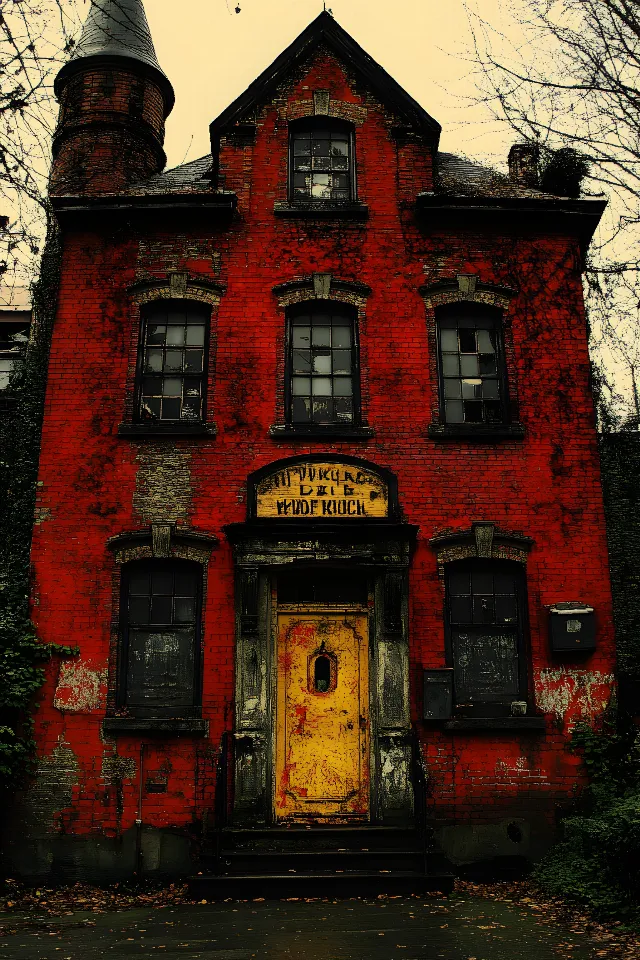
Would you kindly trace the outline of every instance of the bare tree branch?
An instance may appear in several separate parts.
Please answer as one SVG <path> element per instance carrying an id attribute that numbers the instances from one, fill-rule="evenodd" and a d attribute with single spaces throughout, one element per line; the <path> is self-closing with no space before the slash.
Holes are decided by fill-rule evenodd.
<path id="1" fill-rule="evenodd" d="M 617 388 L 608 391 L 619 406 L 621 388 L 626 394 L 629 412 L 635 416 L 640 372 L 640 158 L 640 5 L 634 0 L 507 0 L 517 40 L 510 40 L 467 5 L 475 46 L 474 61 L 480 68 L 481 101 L 489 106 L 494 116 L 507 121 L 520 138 L 539 144 L 543 160 L 560 146 L 570 146 L 590 162 L 586 186 L 591 193 L 605 191 L 610 195 L 609 209 L 592 246 L 587 265 L 588 304 L 594 354 L 604 373 L 607 369 L 617 377 Z"/>
<path id="2" fill-rule="evenodd" d="M 45 228 L 44 204 L 50 161 L 51 140 L 57 112 L 53 89 L 55 75 L 73 47 L 73 37 L 79 30 L 82 13 L 76 0 L 6 0 L 0 11 L 0 195 L 2 199 L 1 214 L 9 216 L 9 225 L 0 235 L 0 279 L 7 285 L 27 283 L 36 275 L 39 262 L 39 253 Z"/>

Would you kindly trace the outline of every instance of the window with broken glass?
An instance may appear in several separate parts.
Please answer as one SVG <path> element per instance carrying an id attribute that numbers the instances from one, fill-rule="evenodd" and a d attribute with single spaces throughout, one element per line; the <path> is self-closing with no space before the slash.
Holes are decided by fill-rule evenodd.
<path id="1" fill-rule="evenodd" d="M 201 592 L 201 573 L 199 565 L 186 561 L 149 560 L 130 562 L 124 569 L 122 599 L 122 637 L 123 641 L 119 689 L 119 706 L 139 716 L 175 716 L 177 711 L 191 716 L 198 703 L 198 682 Z"/>
<path id="2" fill-rule="evenodd" d="M 450 664 L 453 668 L 455 704 L 458 710 L 490 715 L 510 714 L 512 702 L 526 700 L 526 665 L 523 638 L 524 600 L 524 583 L 521 567 L 513 562 L 478 560 L 450 564 L 447 571 L 446 602 Z"/>
<path id="3" fill-rule="evenodd" d="M 28 341 L 29 331 L 29 322 L 0 321 L 0 390 L 5 390 L 8 386 L 12 375 L 17 363 L 23 355 Z"/>
<path id="4" fill-rule="evenodd" d="M 495 311 L 476 308 L 463 310 L 457 307 L 452 310 L 443 309 L 438 319 L 438 336 L 441 401 L 444 423 L 449 424 L 501 424 L 507 421 L 506 396 L 500 316 Z"/>
<path id="5" fill-rule="evenodd" d="M 288 420 L 291 425 L 354 425 L 359 420 L 359 390 L 354 316 L 339 304 L 326 302 L 312 306 L 306 305 L 290 317 L 287 393 Z"/>
<path id="6" fill-rule="evenodd" d="M 290 197 L 293 202 L 347 201 L 355 199 L 353 175 L 353 132 L 348 124 L 333 121 L 324 123 L 316 120 L 299 122 L 292 126 L 290 140 Z"/>
<path id="7" fill-rule="evenodd" d="M 144 313 L 140 365 L 138 401 L 138 418 L 142 421 L 167 421 L 198 422 L 204 419 L 206 356 L 206 345 L 209 321 L 209 310 L 204 305 L 184 303 L 162 303 L 153 305 Z"/>

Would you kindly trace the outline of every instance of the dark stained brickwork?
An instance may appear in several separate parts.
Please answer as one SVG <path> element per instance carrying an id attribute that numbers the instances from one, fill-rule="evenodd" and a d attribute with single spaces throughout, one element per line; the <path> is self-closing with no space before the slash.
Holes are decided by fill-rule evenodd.
<path id="1" fill-rule="evenodd" d="M 60 92 L 60 115 L 53 143 L 54 160 L 50 185 L 51 195 L 84 193 L 93 194 L 114 192 L 137 180 L 141 180 L 161 170 L 167 161 L 163 152 L 165 103 L 157 82 L 121 66 L 108 69 L 88 66 L 62 85 Z"/>
<path id="2" fill-rule="evenodd" d="M 640 681 L 640 638 L 638 632 L 640 616 L 640 485 L 638 481 L 640 470 L 640 433 L 603 434 L 600 439 L 600 453 L 610 561 L 611 584 L 613 592 L 618 668 L 620 674 L 635 681 L 635 694 L 634 713 L 638 710 L 637 694 Z"/>

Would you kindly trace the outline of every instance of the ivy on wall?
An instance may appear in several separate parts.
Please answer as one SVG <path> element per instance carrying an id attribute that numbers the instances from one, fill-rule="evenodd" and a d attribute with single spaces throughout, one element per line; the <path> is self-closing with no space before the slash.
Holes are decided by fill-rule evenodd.
<path id="1" fill-rule="evenodd" d="M 609 556 L 617 650 L 618 674 L 640 681 L 640 433 L 602 434 L 600 441 L 600 453 Z"/>
<path id="2" fill-rule="evenodd" d="M 26 355 L 12 376 L 0 416 L 0 781 L 5 798 L 32 769 L 34 746 L 31 712 L 34 696 L 44 680 L 44 664 L 53 654 L 74 654 L 73 648 L 41 643 L 29 618 L 30 556 L 41 432 L 50 342 L 57 302 L 60 268 L 61 239 L 56 225 L 50 220 L 40 277 L 33 290 L 33 327 Z"/>

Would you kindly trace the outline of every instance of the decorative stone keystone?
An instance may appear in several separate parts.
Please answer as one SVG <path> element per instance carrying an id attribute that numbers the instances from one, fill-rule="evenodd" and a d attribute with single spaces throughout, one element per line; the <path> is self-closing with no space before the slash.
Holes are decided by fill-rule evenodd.
<path id="1" fill-rule="evenodd" d="M 313 273 L 314 296 L 318 299 L 328 299 L 330 295 L 331 285 L 331 274 L 327 273 Z"/>
<path id="2" fill-rule="evenodd" d="M 458 286 L 460 294 L 466 299 L 474 300 L 477 280 L 477 276 L 470 274 L 459 274 L 457 277 Z"/>
<path id="3" fill-rule="evenodd" d="M 474 534 L 476 543 L 476 550 L 478 558 L 491 558 L 494 533 L 494 525 L 491 523 L 478 522 L 472 524 Z"/>
<path id="4" fill-rule="evenodd" d="M 170 556 L 171 543 L 171 539 L 173 524 L 152 523 L 151 525 L 152 541 L 152 555 L 156 558 L 166 558 Z"/>
<path id="5" fill-rule="evenodd" d="M 328 90 L 313 90 L 314 115 L 329 115 L 330 94 Z"/>
<path id="6" fill-rule="evenodd" d="M 172 298 L 186 298 L 188 277 L 187 273 L 176 272 L 170 274 L 170 293 Z"/>

